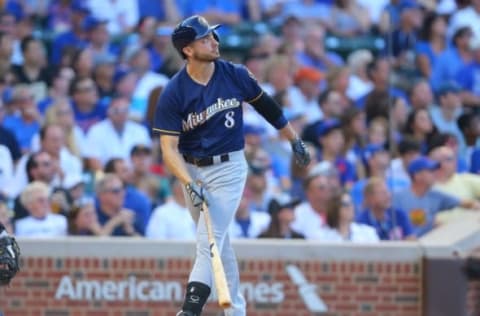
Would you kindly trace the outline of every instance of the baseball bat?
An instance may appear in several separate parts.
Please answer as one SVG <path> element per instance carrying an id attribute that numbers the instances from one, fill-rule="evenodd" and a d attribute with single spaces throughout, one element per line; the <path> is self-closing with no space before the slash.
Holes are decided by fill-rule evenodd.
<path id="1" fill-rule="evenodd" d="M 225 309 L 231 307 L 232 302 L 231 301 L 230 293 L 228 287 L 225 273 L 223 265 L 216 242 L 214 237 L 211 219 L 208 207 L 205 202 L 203 204 L 203 210 L 205 222 L 207 230 L 212 266 L 213 274 L 219 306 Z"/>

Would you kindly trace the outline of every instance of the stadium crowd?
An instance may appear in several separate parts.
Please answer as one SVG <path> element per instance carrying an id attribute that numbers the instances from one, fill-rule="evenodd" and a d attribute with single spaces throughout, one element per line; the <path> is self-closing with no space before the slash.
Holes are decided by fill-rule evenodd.
<path id="1" fill-rule="evenodd" d="M 457 219 L 480 208 L 480 0 L 189 0 L 6 0 L 0 14 L 0 219 L 16 237 L 52 237 L 72 235 L 113 236 L 139 236 L 162 239 L 195 239 L 195 226 L 186 208 L 181 184 L 170 176 L 162 164 L 157 135 L 151 133 L 151 118 L 159 95 L 169 79 L 184 63 L 169 41 L 173 28 L 182 18 L 198 13 L 214 24 L 223 24 L 218 33 L 226 58 L 246 65 L 267 93 L 272 95 L 309 147 L 313 160 L 305 170 L 292 163 L 290 146 L 245 103 L 244 108 L 244 131 L 249 171 L 245 191 L 230 232 L 232 238 L 301 238 L 326 241 L 372 242 L 418 238 L 438 226 Z M 346 52 L 334 48 L 355 41 L 361 44 Z M 361 45 L 363 37 L 379 45 Z"/>

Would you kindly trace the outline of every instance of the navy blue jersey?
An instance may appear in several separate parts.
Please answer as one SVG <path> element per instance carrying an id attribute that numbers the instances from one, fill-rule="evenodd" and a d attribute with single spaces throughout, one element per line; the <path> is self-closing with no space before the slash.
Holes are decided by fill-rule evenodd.
<path id="1" fill-rule="evenodd" d="M 207 85 L 202 85 L 194 81 L 188 74 L 185 67 L 173 77 L 163 91 L 156 109 L 153 130 L 162 134 L 179 136 L 179 151 L 183 154 L 191 155 L 199 158 L 216 155 L 243 149 L 244 145 L 242 108 L 242 102 L 251 102 L 260 97 L 263 92 L 256 81 L 246 67 L 221 60 L 216 60 L 214 73 Z"/>

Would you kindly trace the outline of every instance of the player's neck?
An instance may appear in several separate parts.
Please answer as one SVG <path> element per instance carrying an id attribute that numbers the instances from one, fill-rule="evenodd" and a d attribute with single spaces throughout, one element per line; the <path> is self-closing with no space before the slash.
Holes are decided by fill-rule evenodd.
<path id="1" fill-rule="evenodd" d="M 215 62 L 209 62 L 208 63 L 195 61 L 190 60 L 186 66 L 186 70 L 188 74 L 192 79 L 194 81 L 202 85 L 207 85 L 213 75 L 215 68 Z"/>

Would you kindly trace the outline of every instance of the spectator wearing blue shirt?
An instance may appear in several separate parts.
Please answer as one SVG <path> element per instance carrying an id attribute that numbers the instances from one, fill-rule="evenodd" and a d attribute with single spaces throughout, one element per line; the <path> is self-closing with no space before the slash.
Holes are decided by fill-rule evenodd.
<path id="1" fill-rule="evenodd" d="M 104 170 L 105 173 L 116 174 L 121 181 L 124 189 L 123 207 L 134 211 L 137 225 L 137 232 L 144 236 L 146 228 L 148 223 L 152 209 L 152 204 L 147 195 L 140 191 L 132 185 L 133 177 L 132 171 L 123 159 L 119 158 L 113 158 L 106 163 Z"/>
<path id="2" fill-rule="evenodd" d="M 97 202 L 96 203 L 96 208 L 99 222 L 102 227 L 111 227 L 111 236 L 139 236 L 143 226 L 144 226 L 143 221 L 140 217 L 137 217 L 134 211 L 123 206 L 125 191 L 122 182 L 116 174 L 106 174 L 95 184 Z"/>
<path id="3" fill-rule="evenodd" d="M 53 40 L 50 58 L 50 60 L 54 65 L 58 65 L 61 61 L 62 56 L 64 52 L 65 48 L 70 47 L 81 48 L 87 45 L 84 20 L 90 13 L 90 11 L 86 4 L 82 1 L 74 1 L 72 4 L 72 18 L 71 16 L 72 29 L 59 35 Z"/>
<path id="4" fill-rule="evenodd" d="M 470 48 L 473 54 L 473 58 L 472 62 L 466 65 L 459 70 L 455 78 L 462 88 L 461 97 L 464 105 L 475 106 L 480 106 L 480 37 L 472 37 L 470 41 Z"/>
<path id="5" fill-rule="evenodd" d="M 12 96 L 11 104 L 13 108 L 18 109 L 19 114 L 12 114 L 5 117 L 2 125 L 14 134 L 23 153 L 29 152 L 31 148 L 31 143 L 33 136 L 39 132 L 40 128 L 40 115 L 37 109 L 32 92 L 29 90 L 28 86 L 22 85 L 18 85 L 14 90 Z"/>
<path id="6" fill-rule="evenodd" d="M 431 189 L 435 181 L 435 176 L 434 171 L 440 167 L 439 163 L 423 156 L 421 156 L 409 162 L 408 171 L 412 181 L 411 187 L 403 191 L 394 194 L 393 203 L 394 208 L 402 209 L 406 211 L 412 224 L 414 236 L 420 237 L 429 232 L 435 227 L 435 217 L 438 212 L 449 210 L 458 207 L 471 208 L 472 204 L 470 200 L 460 200 L 454 197 L 436 190 Z"/>
<path id="7" fill-rule="evenodd" d="M 417 42 L 415 46 L 416 59 L 416 63 L 419 69 L 420 74 L 425 78 L 429 79 L 431 76 L 432 70 L 435 66 L 438 56 L 446 50 L 446 31 L 447 25 L 445 17 L 443 15 L 439 15 L 435 13 L 430 13 L 424 20 L 422 29 L 420 33 L 421 41 Z"/>
<path id="8" fill-rule="evenodd" d="M 170 0 L 155 1 L 149 0 L 137 0 L 140 19 L 141 18 L 148 16 L 154 17 L 159 21 L 171 22 L 178 21 L 181 17 L 179 10 L 180 1 Z"/>
<path id="9" fill-rule="evenodd" d="M 466 65 L 469 64 L 472 59 L 472 54 L 470 50 L 469 42 L 472 37 L 472 30 L 468 27 L 463 27 L 458 30 L 455 33 L 452 40 L 452 45 L 446 50 L 438 56 L 432 71 L 431 77 L 430 79 L 433 90 L 437 92 L 442 83 L 446 81 L 456 81 L 458 71 Z"/>
<path id="10" fill-rule="evenodd" d="M 364 190 L 366 208 L 358 215 L 356 222 L 371 226 L 376 229 L 377 234 L 381 240 L 407 240 L 415 239 L 412 230 L 411 224 L 409 219 L 404 211 L 400 209 L 396 209 L 392 207 L 392 201 L 391 194 L 386 185 L 384 179 L 373 177 L 368 180 Z"/>

